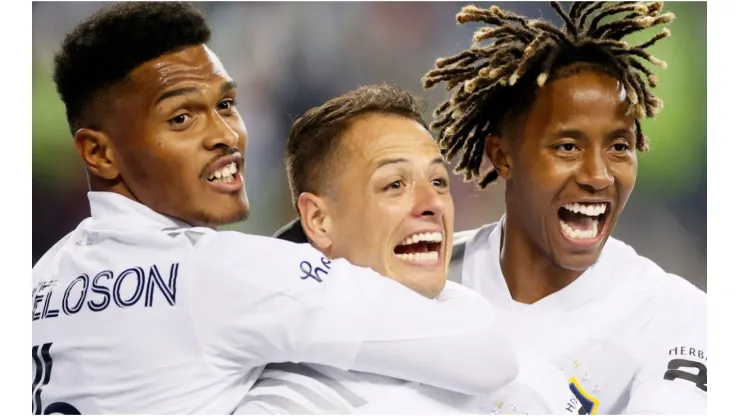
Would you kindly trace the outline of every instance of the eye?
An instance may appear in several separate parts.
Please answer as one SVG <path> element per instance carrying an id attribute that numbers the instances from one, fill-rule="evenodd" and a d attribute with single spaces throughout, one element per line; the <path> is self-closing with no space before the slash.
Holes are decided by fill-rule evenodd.
<path id="1" fill-rule="evenodd" d="M 443 188 L 447 188 L 449 184 L 448 185 L 448 180 L 444 178 L 439 178 L 432 180 L 432 184 L 435 186 Z"/>
<path id="2" fill-rule="evenodd" d="M 560 144 L 555 147 L 558 150 L 563 151 L 569 153 L 574 151 L 578 149 L 574 143 L 562 143 L 564 144 Z"/>
<path id="3" fill-rule="evenodd" d="M 614 150 L 621 153 L 629 150 L 629 146 L 627 144 L 621 143 L 618 143 L 614 144 Z"/>
<path id="4" fill-rule="evenodd" d="M 182 126 L 183 125 L 188 122 L 191 117 L 189 114 L 184 113 L 176 116 L 168 120 L 168 122 L 172 125 Z"/>
<path id="5" fill-rule="evenodd" d="M 236 104 L 235 100 L 231 99 L 227 99 L 220 102 L 219 101 L 218 108 L 220 110 L 229 110 L 233 108 Z"/>
<path id="6" fill-rule="evenodd" d="M 391 183 L 384 188 L 384 190 L 393 190 L 400 189 L 402 186 L 402 181 L 398 180 Z"/>

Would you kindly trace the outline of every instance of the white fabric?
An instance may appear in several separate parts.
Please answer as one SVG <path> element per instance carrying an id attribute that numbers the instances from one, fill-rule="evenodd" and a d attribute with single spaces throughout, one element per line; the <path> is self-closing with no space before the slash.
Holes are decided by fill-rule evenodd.
<path id="1" fill-rule="evenodd" d="M 461 283 L 482 294 L 491 302 L 505 335 L 515 346 L 533 348 L 538 355 L 563 371 L 571 383 L 571 389 L 583 398 L 581 405 L 595 413 L 604 414 L 624 413 L 703 414 L 707 412 L 706 372 L 707 360 L 707 313 L 706 294 L 681 278 L 666 272 L 651 261 L 638 255 L 630 246 L 613 238 L 608 240 L 597 263 L 567 287 L 531 305 L 519 303 L 512 299 L 502 273 L 499 260 L 502 226 L 503 221 L 457 234 L 458 242 L 466 244 Z M 696 374 L 696 381 L 685 380 Z"/>
<path id="2" fill-rule="evenodd" d="M 372 374 L 341 370 L 327 366 L 286 364 L 268 365 L 236 414 L 497 414 L 578 414 L 577 399 L 570 390 L 566 378 L 557 368 L 521 348 L 517 353 L 519 360 L 519 374 L 513 382 L 493 392 L 477 396 L 466 395 L 424 385 Z M 439 361 L 454 362 L 454 356 Z M 484 372 L 492 370 L 482 367 L 477 371 Z"/>
<path id="3" fill-rule="evenodd" d="M 374 372 L 470 393 L 486 392 L 513 378 L 517 370 L 512 351 L 495 331 L 489 305 L 478 293 L 452 284 L 444 301 L 430 300 L 368 269 L 355 267 L 342 260 L 330 262 L 307 244 L 299 245 L 275 239 L 194 227 L 161 215 L 136 202 L 114 193 L 89 193 L 92 215 L 50 250 L 33 268 L 32 322 L 33 358 L 33 411 L 43 413 L 75 409 L 84 414 L 135 413 L 231 413 L 243 399 L 267 362 L 303 361 L 346 369 Z M 481 366 L 499 371 L 478 372 Z M 439 357 L 454 357 L 440 363 Z"/>

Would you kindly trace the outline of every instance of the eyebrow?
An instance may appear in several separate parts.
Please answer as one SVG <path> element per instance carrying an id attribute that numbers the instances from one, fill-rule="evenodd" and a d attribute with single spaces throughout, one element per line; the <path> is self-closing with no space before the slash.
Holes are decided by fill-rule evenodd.
<path id="1" fill-rule="evenodd" d="M 566 137 L 571 137 L 577 139 L 583 139 L 587 136 L 583 131 L 576 129 L 569 129 L 565 129 L 557 130 L 554 135 L 559 138 Z M 628 136 L 635 137 L 635 132 L 628 128 L 619 128 L 609 133 L 607 137 L 612 138 L 623 136 Z"/>
<path id="2" fill-rule="evenodd" d="M 576 129 L 571 129 L 565 128 L 567 129 L 559 129 L 555 131 L 555 136 L 559 138 L 568 137 L 574 138 L 577 139 L 581 139 L 585 138 L 586 135 L 580 130 Z"/>
<path id="3" fill-rule="evenodd" d="M 391 164 L 404 163 L 410 163 L 410 160 L 405 158 L 394 158 L 390 159 L 384 159 L 380 161 L 375 164 L 374 170 L 377 170 L 384 166 Z M 444 160 L 442 157 L 438 157 L 429 163 L 432 165 L 440 164 L 444 165 Z"/>
<path id="4" fill-rule="evenodd" d="M 614 138 L 622 136 L 626 136 L 634 138 L 636 137 L 636 133 L 634 130 L 627 128 L 621 128 L 615 130 L 609 134 L 608 138 Z"/>
<path id="5" fill-rule="evenodd" d="M 383 159 L 376 163 L 373 170 L 377 170 L 384 166 L 392 164 L 405 163 L 410 163 L 409 159 L 403 158 L 394 158 L 390 159 Z"/>
<path id="6" fill-rule="evenodd" d="M 175 97 L 200 92 L 199 88 L 193 86 L 189 86 L 169 91 L 164 93 L 156 100 L 155 105 L 167 99 Z M 232 80 L 223 83 L 220 88 L 220 94 L 224 94 L 229 91 L 233 89 L 237 89 L 237 83 Z"/>

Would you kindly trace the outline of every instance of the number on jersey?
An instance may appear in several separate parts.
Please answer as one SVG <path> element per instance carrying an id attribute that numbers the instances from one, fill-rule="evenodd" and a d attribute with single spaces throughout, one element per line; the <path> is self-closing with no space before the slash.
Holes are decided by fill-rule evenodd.
<path id="1" fill-rule="evenodd" d="M 32 346 L 32 355 L 34 371 L 34 376 L 32 388 L 32 410 L 34 415 L 48 415 L 52 414 L 77 415 L 82 414 L 75 407 L 67 403 L 61 402 L 55 402 L 49 405 L 44 409 L 42 404 L 41 395 L 43 390 L 48 384 L 51 378 L 51 372 L 53 368 L 53 361 L 50 352 L 53 343 L 47 343 L 40 346 Z"/>
<path id="2" fill-rule="evenodd" d="M 707 393 L 707 368 L 704 364 L 694 361 L 683 359 L 673 359 L 668 364 L 668 368 L 664 375 L 664 380 L 673 380 L 680 379 L 688 381 L 695 384 L 700 389 Z M 688 371 L 684 371 L 683 369 L 696 369 L 696 374 Z"/>

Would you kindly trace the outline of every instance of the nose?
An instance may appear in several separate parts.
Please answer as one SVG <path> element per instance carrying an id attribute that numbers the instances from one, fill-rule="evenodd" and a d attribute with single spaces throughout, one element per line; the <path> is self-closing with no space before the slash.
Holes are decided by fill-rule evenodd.
<path id="1" fill-rule="evenodd" d="M 207 150 L 212 150 L 219 147 L 223 147 L 228 149 L 236 147 L 239 141 L 239 135 L 218 112 L 215 112 L 209 116 L 206 137 L 204 144 Z"/>
<path id="2" fill-rule="evenodd" d="M 445 207 L 443 197 L 433 185 L 427 181 L 421 181 L 415 185 L 415 195 L 413 211 L 413 216 L 436 218 L 441 218 Z"/>
<path id="3" fill-rule="evenodd" d="M 582 187 L 587 189 L 592 192 L 603 190 L 614 183 L 614 178 L 610 170 L 607 162 L 599 151 L 588 151 L 584 153 L 581 165 L 576 176 L 576 182 Z"/>

